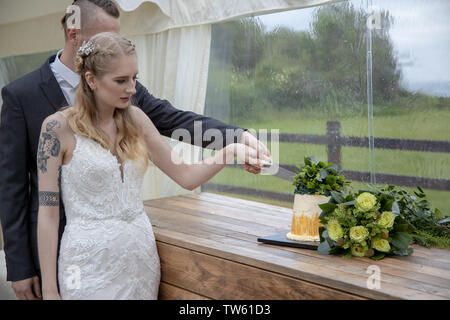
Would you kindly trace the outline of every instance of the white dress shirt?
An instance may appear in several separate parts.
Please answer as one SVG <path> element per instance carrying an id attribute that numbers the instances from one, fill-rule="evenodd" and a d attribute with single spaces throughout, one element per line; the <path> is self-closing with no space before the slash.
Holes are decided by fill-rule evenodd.
<path id="1" fill-rule="evenodd" d="M 79 75 L 73 71 L 61 62 L 59 58 L 63 50 L 59 50 L 56 56 L 55 60 L 50 65 L 52 71 L 66 99 L 69 105 L 74 105 L 75 99 L 75 93 L 77 88 L 80 81 Z"/>

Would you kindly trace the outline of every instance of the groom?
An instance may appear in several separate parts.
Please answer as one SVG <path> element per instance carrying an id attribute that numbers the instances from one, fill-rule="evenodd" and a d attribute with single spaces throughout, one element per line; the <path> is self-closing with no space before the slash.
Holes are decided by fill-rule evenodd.
<path id="1" fill-rule="evenodd" d="M 119 10 L 111 0 L 79 0 L 72 3 L 79 6 L 81 18 L 81 29 L 75 29 L 67 26 L 66 15 L 62 19 L 65 35 L 65 47 L 55 56 L 51 56 L 42 67 L 7 85 L 2 89 L 3 106 L 1 112 L 0 137 L 0 216 L 3 232 L 7 269 L 7 280 L 11 282 L 16 295 L 20 299 L 41 299 L 41 291 L 39 279 L 40 275 L 37 246 L 38 186 L 36 164 L 36 156 L 41 125 L 45 118 L 63 106 L 73 104 L 79 77 L 74 71 L 74 57 L 81 44 L 95 34 L 108 31 L 120 33 Z M 211 128 L 219 129 L 225 138 L 226 128 L 238 131 L 235 142 L 244 143 L 269 156 L 267 148 L 253 136 L 243 129 L 225 124 L 217 120 L 174 108 L 168 101 L 155 98 L 138 82 L 133 103 L 142 109 L 151 119 L 161 134 L 170 137 L 173 131 L 180 128 L 187 129 L 194 138 L 194 121 L 202 121 L 202 133 Z M 63 205 L 61 205 L 59 235 L 60 240 L 66 222 Z M 251 173 L 260 173 L 258 168 L 245 163 L 244 168 Z M 201 146 L 206 147 L 211 141 L 203 141 Z"/>

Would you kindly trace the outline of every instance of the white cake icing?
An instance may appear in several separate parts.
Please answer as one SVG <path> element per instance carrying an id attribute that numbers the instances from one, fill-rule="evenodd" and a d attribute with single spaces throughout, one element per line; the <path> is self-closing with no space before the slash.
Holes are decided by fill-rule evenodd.
<path id="1" fill-rule="evenodd" d="M 330 197 L 319 195 L 311 195 L 295 194 L 292 224 L 291 231 L 286 235 L 288 239 L 299 241 L 321 241 L 318 233 L 318 229 L 320 225 L 319 217 L 321 210 L 318 204 L 327 203 Z"/>
<path id="2" fill-rule="evenodd" d="M 295 194 L 294 205 L 293 210 L 295 214 L 300 214 L 311 218 L 318 212 L 320 216 L 321 211 L 319 204 L 327 203 L 330 197 L 322 195 Z"/>

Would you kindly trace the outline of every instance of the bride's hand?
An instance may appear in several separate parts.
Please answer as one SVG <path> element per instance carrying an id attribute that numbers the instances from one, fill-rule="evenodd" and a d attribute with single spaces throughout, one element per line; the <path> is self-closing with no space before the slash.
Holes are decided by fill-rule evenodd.
<path id="1" fill-rule="evenodd" d="M 267 147 L 252 134 L 248 131 L 246 131 L 242 133 L 241 138 L 239 142 L 243 144 L 247 145 L 255 149 L 260 153 L 262 153 L 268 157 L 271 157 L 270 151 L 267 148 Z M 248 163 L 244 163 L 244 169 L 250 173 L 257 174 L 261 173 L 261 167 L 252 165 Z"/>
<path id="2" fill-rule="evenodd" d="M 230 163 L 236 156 L 239 160 L 239 162 L 261 168 L 266 162 L 272 163 L 272 159 L 263 153 L 258 153 L 258 151 L 250 146 L 239 143 L 235 143 L 228 146 L 233 156 L 233 159 L 228 159 L 226 163 Z"/>

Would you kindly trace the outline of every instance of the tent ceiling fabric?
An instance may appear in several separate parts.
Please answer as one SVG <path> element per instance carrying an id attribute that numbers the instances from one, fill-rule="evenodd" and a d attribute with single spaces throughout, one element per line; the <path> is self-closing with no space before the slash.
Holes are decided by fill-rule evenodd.
<path id="1" fill-rule="evenodd" d="M 133 35 L 158 33 L 169 29 L 215 23 L 232 19 L 271 13 L 276 12 L 315 6 L 337 2 L 346 1 L 344 0 L 233 0 L 115 0 L 121 8 L 125 12 L 121 21 L 122 25 L 126 25 L 124 34 L 133 34 Z M 151 17 L 152 21 L 148 21 Z"/>
<path id="2" fill-rule="evenodd" d="M 168 17 L 170 17 L 170 1 L 164 0 L 116 0 L 117 3 L 123 11 L 133 11 L 137 9 L 142 3 L 147 2 L 153 3 L 157 5 L 162 12 Z"/>
<path id="3" fill-rule="evenodd" d="M 121 9 L 121 34 L 128 36 L 154 34 L 172 29 L 216 23 L 236 18 L 326 4 L 344 0 L 207 0 L 115 0 Z M 0 57 L 38 52 L 61 48 L 64 43 L 64 37 L 59 22 L 67 6 L 71 4 L 73 0 L 40 0 L 37 8 L 34 0 L 0 0 L 0 40 L 8 46 L 0 46 Z"/>

